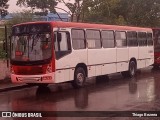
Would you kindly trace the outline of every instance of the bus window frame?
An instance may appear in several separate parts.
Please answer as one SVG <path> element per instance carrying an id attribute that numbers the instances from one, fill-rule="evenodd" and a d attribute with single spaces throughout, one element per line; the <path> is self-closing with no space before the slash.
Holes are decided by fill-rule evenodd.
<path id="1" fill-rule="evenodd" d="M 102 48 L 102 44 L 101 31 L 100 29 L 85 29 L 86 34 L 85 38 L 86 36 L 87 48 L 90 49 L 101 49 Z M 93 48 L 88 47 L 87 32 L 87 30 L 89 30 L 98 31 L 100 36 L 100 47 L 98 48 L 95 47 Z M 96 45 L 95 44 L 95 46 L 96 46 Z"/>
<path id="2" fill-rule="evenodd" d="M 154 44 L 154 39 L 153 41 L 154 37 L 153 39 L 153 33 L 151 32 L 147 32 L 146 34 L 147 38 L 147 46 L 153 46 Z M 152 45 L 149 45 L 148 42 L 148 36 L 147 35 L 150 34 L 152 35 Z"/>
<path id="3" fill-rule="evenodd" d="M 111 48 L 115 48 L 116 46 L 115 35 L 115 31 L 113 30 L 107 30 L 103 29 L 102 31 L 101 29 L 101 38 L 102 44 L 102 48 L 107 49 Z M 114 46 L 112 47 L 104 47 L 103 44 L 102 32 L 104 31 L 112 31 L 113 32 L 113 36 Z"/>
<path id="4" fill-rule="evenodd" d="M 127 48 L 128 47 L 127 43 L 128 45 L 127 40 L 127 38 L 126 31 L 121 30 L 119 31 L 120 30 L 115 30 L 115 40 L 116 44 L 115 42 L 116 45 L 114 45 L 118 48 Z M 117 32 L 124 32 L 125 33 L 126 41 L 126 46 L 117 46 L 116 33 Z"/>
<path id="5" fill-rule="evenodd" d="M 128 31 L 126 32 L 127 42 L 127 46 L 130 47 L 138 47 L 139 46 L 138 41 L 138 32 L 136 31 Z M 129 42 L 127 34 L 129 32 L 135 32 L 136 33 L 136 37 L 137 45 L 135 46 L 129 46 Z"/>
<path id="6" fill-rule="evenodd" d="M 70 38 L 72 42 L 70 43 L 72 43 L 71 48 L 73 48 L 75 50 L 83 50 L 87 48 L 87 42 L 86 37 L 86 33 L 85 29 L 79 28 L 72 28 L 71 31 Z M 73 45 L 72 32 L 72 30 L 83 30 L 84 32 L 84 43 L 85 47 L 80 49 L 79 48 L 77 49 L 74 48 Z"/>
<path id="7" fill-rule="evenodd" d="M 145 31 L 138 31 L 137 34 L 138 45 L 139 47 L 143 47 L 148 46 L 147 41 L 147 32 Z M 139 34 L 138 36 L 139 33 L 145 33 L 146 38 L 145 36 L 146 40 L 146 45 L 139 45 L 139 40 L 140 42 L 139 38 Z"/>

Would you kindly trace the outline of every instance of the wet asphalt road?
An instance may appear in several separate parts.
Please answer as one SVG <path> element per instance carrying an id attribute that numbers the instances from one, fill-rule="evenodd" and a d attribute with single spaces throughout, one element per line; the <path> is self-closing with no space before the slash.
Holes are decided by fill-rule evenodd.
<path id="1" fill-rule="evenodd" d="M 137 75 L 135 79 L 124 78 L 119 74 L 114 74 L 109 76 L 110 80 L 101 80 L 97 81 L 94 79 L 88 80 L 87 84 L 85 88 L 79 89 L 73 89 L 69 83 L 60 84 L 56 85 L 51 85 L 47 88 L 43 88 L 33 87 L 16 90 L 0 93 L 0 111 L 160 111 L 160 70 L 152 70 L 152 67 L 148 67 L 150 68 L 140 70 Z M 88 120 L 142 120 L 146 119 L 153 120 L 151 119 L 160 120 L 160 118 L 141 118 L 117 117 L 119 118 L 113 117 L 97 117 L 88 118 L 84 117 L 69 117 L 47 118 L 38 118 L 38 120 L 70 120 L 74 119 L 83 120 L 87 119 Z M 22 120 L 22 118 L 0 118 L 0 120 Z M 36 118 L 31 118 L 34 120 Z"/>

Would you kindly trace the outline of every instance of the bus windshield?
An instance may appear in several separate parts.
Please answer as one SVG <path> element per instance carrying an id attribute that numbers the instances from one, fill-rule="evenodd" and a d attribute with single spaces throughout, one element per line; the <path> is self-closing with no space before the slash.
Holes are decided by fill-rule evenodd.
<path id="1" fill-rule="evenodd" d="M 17 26 L 12 29 L 11 44 L 11 60 L 16 61 L 36 61 L 45 60 L 51 58 L 52 54 L 52 46 L 51 41 L 52 43 L 51 36 L 51 30 L 49 25 L 47 24 L 39 24 L 34 25 L 30 24 L 32 25 L 27 25 Z"/>

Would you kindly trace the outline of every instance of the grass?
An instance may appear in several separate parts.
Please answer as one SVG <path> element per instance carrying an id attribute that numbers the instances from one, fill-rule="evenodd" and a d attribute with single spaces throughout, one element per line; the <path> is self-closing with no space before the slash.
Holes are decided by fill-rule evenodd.
<path id="1" fill-rule="evenodd" d="M 3 49 L 3 43 L 0 43 L 0 59 L 6 59 L 6 54 L 4 50 Z"/>

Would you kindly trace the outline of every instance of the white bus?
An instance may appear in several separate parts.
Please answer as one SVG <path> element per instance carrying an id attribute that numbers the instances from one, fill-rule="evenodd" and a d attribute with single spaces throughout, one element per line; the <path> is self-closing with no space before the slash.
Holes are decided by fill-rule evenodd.
<path id="1" fill-rule="evenodd" d="M 66 22 L 33 22 L 27 23 L 20 24 L 13 26 L 12 30 L 11 41 L 11 78 L 13 83 L 40 83 L 45 85 L 51 83 L 59 83 L 63 82 L 72 81 L 73 86 L 77 88 L 84 86 L 87 77 L 100 76 L 118 72 L 120 72 L 124 75 L 134 77 L 137 69 L 143 68 L 152 65 L 154 62 L 154 52 L 152 36 L 152 29 L 148 28 L 133 27 L 125 26 L 108 25 L 98 24 L 76 23 Z"/>

